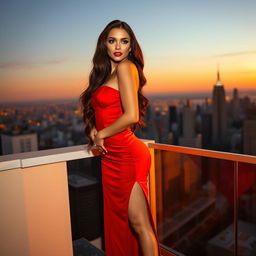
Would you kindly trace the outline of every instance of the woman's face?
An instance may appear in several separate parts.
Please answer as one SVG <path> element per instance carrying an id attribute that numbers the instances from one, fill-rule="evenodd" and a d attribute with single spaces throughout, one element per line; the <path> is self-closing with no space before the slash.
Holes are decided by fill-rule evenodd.
<path id="1" fill-rule="evenodd" d="M 131 46 L 129 34 L 124 29 L 120 28 L 114 28 L 110 30 L 110 31 L 107 38 L 106 44 L 108 55 L 114 62 L 118 62 L 123 60 L 124 59 L 129 55 L 129 50 L 131 49 L 130 45 Z"/>

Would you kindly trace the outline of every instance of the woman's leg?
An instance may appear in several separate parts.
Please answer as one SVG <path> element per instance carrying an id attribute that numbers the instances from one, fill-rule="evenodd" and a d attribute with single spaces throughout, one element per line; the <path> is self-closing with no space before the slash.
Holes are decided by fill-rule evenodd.
<path id="1" fill-rule="evenodd" d="M 141 246 L 143 253 L 144 256 L 158 256 L 158 252 L 157 243 L 149 218 L 146 199 L 143 191 L 141 187 L 138 182 L 135 182 L 131 192 L 128 208 L 128 212 L 129 220 L 136 233 L 138 234 Z"/>

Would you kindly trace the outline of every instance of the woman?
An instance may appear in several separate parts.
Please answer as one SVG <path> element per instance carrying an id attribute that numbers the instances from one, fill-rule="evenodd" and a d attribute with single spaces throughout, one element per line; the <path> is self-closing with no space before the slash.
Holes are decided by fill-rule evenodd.
<path id="1" fill-rule="evenodd" d="M 90 74 L 88 88 L 80 95 L 83 111 L 83 118 L 85 125 L 85 135 L 89 139 L 88 150 L 97 147 L 101 155 L 104 214 L 105 252 L 107 256 L 155 256 L 160 255 L 160 250 L 158 239 L 148 201 L 147 177 L 151 162 L 151 155 L 146 145 L 134 135 L 135 129 L 146 125 L 143 120 L 148 101 L 142 94 L 142 88 L 146 82 L 143 72 L 144 63 L 141 49 L 132 30 L 128 24 L 119 20 L 114 20 L 107 25 L 98 38 L 96 50 L 93 59 L 93 68 Z"/>

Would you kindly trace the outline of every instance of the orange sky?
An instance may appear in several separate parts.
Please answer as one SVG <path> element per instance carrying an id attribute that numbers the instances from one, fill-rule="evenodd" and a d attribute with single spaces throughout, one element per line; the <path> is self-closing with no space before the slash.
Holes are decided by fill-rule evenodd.
<path id="1" fill-rule="evenodd" d="M 226 90 L 231 90 L 236 87 L 240 90 L 249 90 L 256 89 L 256 65 L 253 58 L 247 54 L 239 56 L 226 58 L 219 60 L 212 58 L 197 59 L 193 58 L 187 59 L 176 57 L 176 63 L 170 63 L 170 58 L 146 58 L 144 72 L 147 79 L 147 83 L 144 89 L 144 94 L 165 93 L 183 93 L 195 91 L 211 91 L 217 79 L 217 61 L 219 64 L 221 80 Z M 58 65 L 51 65 L 44 67 L 6 69 L 1 76 L 1 85 L 5 85 L 1 91 L 0 101 L 21 101 L 41 99 L 70 98 L 77 98 L 84 88 L 88 79 L 89 72 L 88 67 L 80 63 L 66 63 Z"/>

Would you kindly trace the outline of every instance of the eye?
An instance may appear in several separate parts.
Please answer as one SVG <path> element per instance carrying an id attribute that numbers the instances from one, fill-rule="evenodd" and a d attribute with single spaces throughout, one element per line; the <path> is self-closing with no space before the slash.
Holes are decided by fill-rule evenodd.
<path id="1" fill-rule="evenodd" d="M 111 39 L 107 41 L 110 43 L 115 40 Z"/>
<path id="2" fill-rule="evenodd" d="M 127 40 L 123 40 L 123 41 L 126 45 L 129 41 Z"/>

